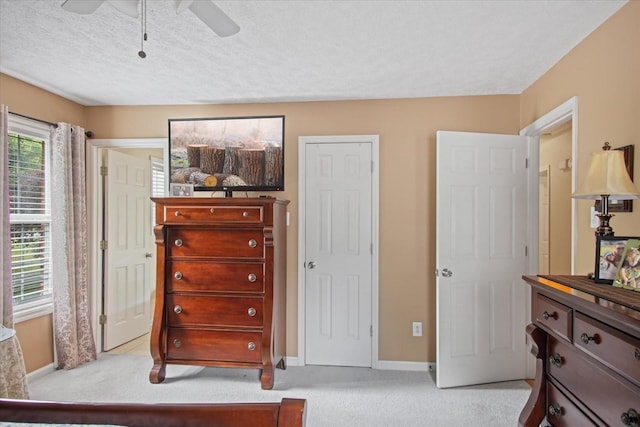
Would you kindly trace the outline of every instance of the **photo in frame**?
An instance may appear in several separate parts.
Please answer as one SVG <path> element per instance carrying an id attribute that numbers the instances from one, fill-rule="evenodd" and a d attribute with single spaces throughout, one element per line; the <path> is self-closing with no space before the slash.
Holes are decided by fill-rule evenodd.
<path id="1" fill-rule="evenodd" d="M 630 237 L 606 236 L 596 236 L 596 247 L 595 268 L 594 279 L 595 283 L 613 284 L 615 278 L 618 272 L 618 267 L 623 258 L 624 250 L 628 240 L 633 239 Z"/>
<path id="2" fill-rule="evenodd" d="M 618 266 L 616 276 L 613 283 L 613 286 L 640 292 L 640 237 L 628 239 L 623 250 L 622 256 Z"/>
<path id="3" fill-rule="evenodd" d="M 172 183 L 170 186 L 170 195 L 173 197 L 193 197 L 194 187 L 192 184 L 176 184 Z"/>
<path id="4" fill-rule="evenodd" d="M 615 149 L 623 152 L 627 172 L 632 182 L 633 181 L 634 157 L 634 145 L 629 145 L 621 147 Z M 609 212 L 633 212 L 633 200 L 609 200 L 608 208 Z M 601 207 L 600 209 L 601 200 L 597 200 L 595 203 L 595 210 L 598 212 L 602 212 Z"/>

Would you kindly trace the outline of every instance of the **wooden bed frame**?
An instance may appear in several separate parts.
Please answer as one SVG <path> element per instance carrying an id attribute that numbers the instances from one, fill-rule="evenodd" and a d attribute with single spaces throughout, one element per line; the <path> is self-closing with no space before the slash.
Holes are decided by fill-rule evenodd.
<path id="1" fill-rule="evenodd" d="M 60 423 L 116 425 L 134 427 L 140 426 L 185 427 L 247 427 L 304 427 L 306 420 L 306 400 L 283 398 L 280 403 L 214 403 L 210 404 L 200 403 L 179 404 L 123 403 L 92 403 L 43 401 L 0 399 L 0 421 L 53 424 Z"/>

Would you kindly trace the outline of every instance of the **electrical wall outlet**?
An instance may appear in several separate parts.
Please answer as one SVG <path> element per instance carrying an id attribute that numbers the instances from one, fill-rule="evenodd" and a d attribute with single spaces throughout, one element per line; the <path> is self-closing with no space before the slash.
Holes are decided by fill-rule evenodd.
<path id="1" fill-rule="evenodd" d="M 413 329 L 412 327 L 413 332 L 413 336 L 416 337 L 422 336 L 422 322 L 413 322 Z"/>

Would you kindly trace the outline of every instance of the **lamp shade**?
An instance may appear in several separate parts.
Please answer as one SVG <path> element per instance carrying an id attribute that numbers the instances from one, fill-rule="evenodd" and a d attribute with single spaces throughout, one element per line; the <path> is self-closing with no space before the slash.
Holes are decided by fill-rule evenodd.
<path id="1" fill-rule="evenodd" d="M 602 195 L 607 195 L 610 199 L 619 200 L 640 199 L 640 193 L 631 180 L 626 168 L 623 151 L 617 150 L 606 150 L 592 154 L 590 165 L 584 180 L 578 189 L 571 197 L 578 199 L 600 199 Z"/>

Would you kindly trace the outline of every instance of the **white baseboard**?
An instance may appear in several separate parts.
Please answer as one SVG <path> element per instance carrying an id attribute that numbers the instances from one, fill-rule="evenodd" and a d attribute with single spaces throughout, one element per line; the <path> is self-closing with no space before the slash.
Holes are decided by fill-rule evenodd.
<path id="1" fill-rule="evenodd" d="M 376 365 L 375 369 L 386 370 L 413 371 L 431 372 L 436 370 L 436 364 L 432 362 L 418 362 L 396 361 L 378 361 Z M 285 361 L 287 366 L 305 366 L 299 361 L 298 357 L 286 357 Z"/>
<path id="2" fill-rule="evenodd" d="M 55 370 L 54 365 L 53 363 L 50 364 L 45 366 L 38 369 L 27 374 L 27 382 L 32 381 L 40 378 L 48 374 L 53 372 Z"/>
<path id="3" fill-rule="evenodd" d="M 376 369 L 385 370 L 413 371 L 427 372 L 434 371 L 436 364 L 431 362 L 421 362 L 399 361 L 385 361 L 379 360 Z"/>

